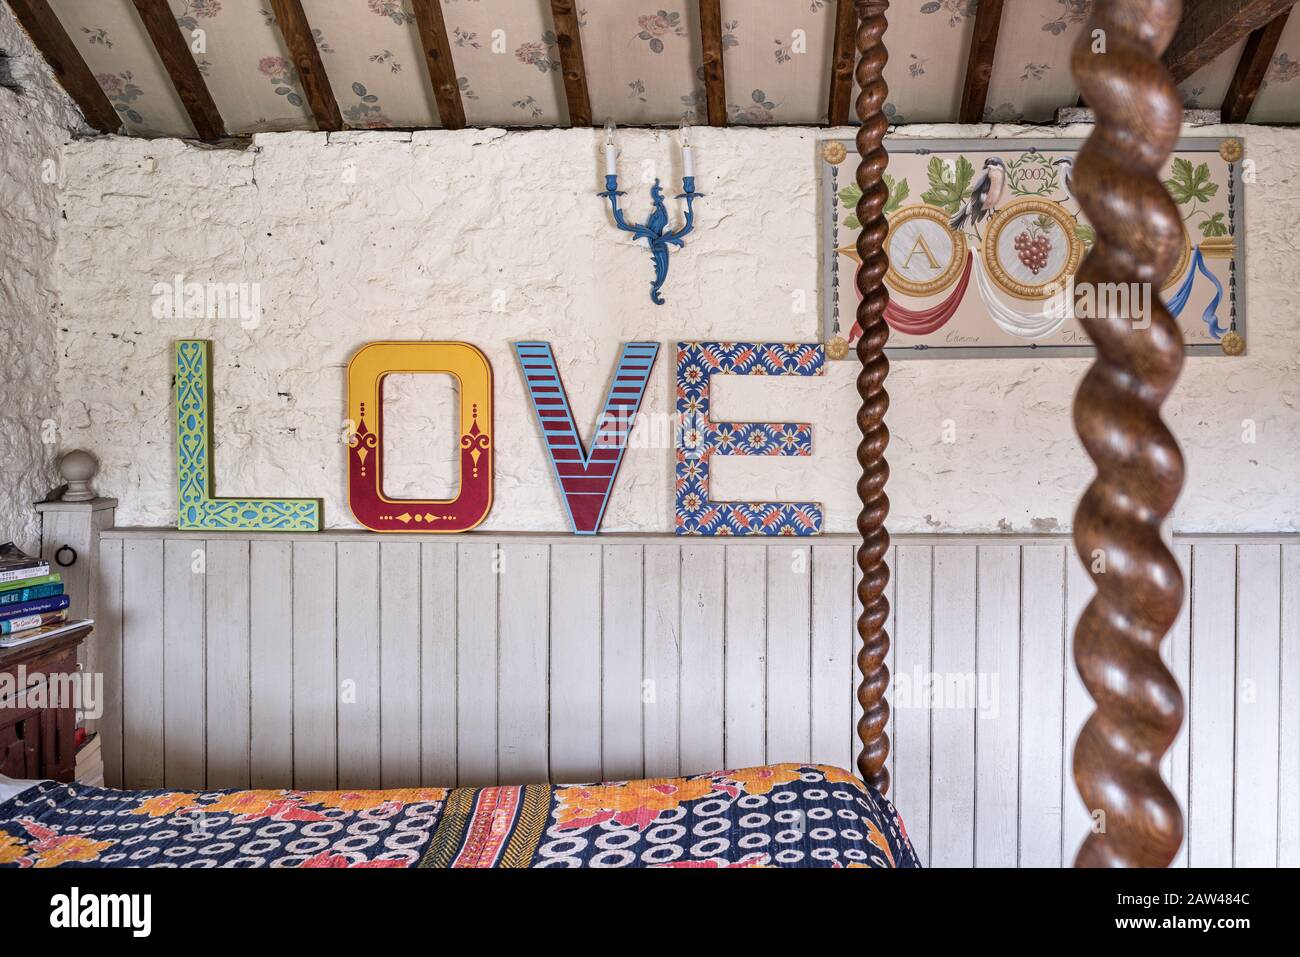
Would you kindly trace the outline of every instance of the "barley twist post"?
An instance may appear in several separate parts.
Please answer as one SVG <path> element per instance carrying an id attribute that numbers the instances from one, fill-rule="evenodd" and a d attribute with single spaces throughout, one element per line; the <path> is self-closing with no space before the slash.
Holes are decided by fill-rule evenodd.
<path id="1" fill-rule="evenodd" d="M 861 90 L 855 105 L 861 124 L 855 141 L 860 158 L 856 176 L 861 195 L 855 210 L 861 227 L 856 246 L 860 261 L 855 278 L 861 297 L 855 317 L 862 332 L 855 349 L 862 368 L 856 383 L 861 400 L 857 420 L 862 437 L 856 452 L 862 473 L 857 488 L 862 507 L 856 524 L 863 541 L 855 557 L 862 574 L 857 590 L 862 609 L 856 625 L 862 643 L 856 660 L 861 676 L 856 695 L 864 711 L 856 729 L 862 745 L 856 764 L 864 781 L 884 794 L 889 788 L 889 774 L 885 764 L 891 746 L 885 730 L 890 712 L 886 698 L 890 677 L 886 661 L 890 643 L 885 627 L 890 605 L 884 593 L 890 577 L 886 558 L 890 539 L 884 524 L 890 507 L 884 488 L 890 472 L 884 456 L 890 435 L 883 421 L 889 403 L 885 385 L 889 364 L 883 351 L 889 332 L 883 316 L 889 298 L 883 282 L 889 264 L 884 246 L 888 226 L 882 210 L 888 197 L 883 178 L 888 158 L 881 142 L 889 124 L 883 110 L 888 90 L 882 74 L 888 56 L 883 41 L 888 0 L 857 0 L 856 78 Z"/>
<path id="2" fill-rule="evenodd" d="M 1160 417 L 1160 408 L 1177 380 L 1184 356 L 1180 329 L 1159 299 L 1159 290 L 1176 263 L 1183 238 L 1182 221 L 1158 174 L 1178 139 L 1182 113 L 1181 97 L 1160 59 L 1180 20 L 1180 0 L 1098 0 L 1089 25 L 1074 47 L 1071 69 L 1084 99 L 1096 114 L 1096 127 L 1078 155 L 1074 173 L 1074 190 L 1096 233 L 1096 243 L 1076 276 L 1080 290 L 1127 288 L 1129 308 L 1120 308 L 1115 297 L 1082 323 L 1097 352 L 1075 398 L 1073 421 L 1097 472 L 1075 515 L 1073 540 L 1098 589 L 1075 629 L 1074 660 L 1096 707 L 1078 737 L 1073 762 L 1076 784 L 1097 823 L 1076 857 L 1077 866 L 1167 866 L 1182 842 L 1183 822 L 1178 803 L 1161 780 L 1159 762 L 1179 731 L 1183 707 L 1178 685 L 1160 658 L 1161 642 L 1179 613 L 1184 584 L 1177 562 L 1161 538 L 1161 524 L 1172 508 L 1183 483 L 1183 461 L 1177 442 Z M 1134 302 L 1150 302 L 1145 316 Z"/>

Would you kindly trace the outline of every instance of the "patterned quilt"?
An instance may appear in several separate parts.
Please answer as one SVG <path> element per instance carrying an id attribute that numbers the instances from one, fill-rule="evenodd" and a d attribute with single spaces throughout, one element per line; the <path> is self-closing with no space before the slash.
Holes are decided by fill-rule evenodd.
<path id="1" fill-rule="evenodd" d="M 631 867 L 667 868 L 852 867 L 920 867 L 894 806 L 842 769 L 818 765 L 783 764 L 684 777 L 570 786 L 537 785 L 447 789 L 431 788 L 377 791 L 123 791 L 43 782 L 0 804 L 0 867 L 171 867 L 450 868 Z"/>

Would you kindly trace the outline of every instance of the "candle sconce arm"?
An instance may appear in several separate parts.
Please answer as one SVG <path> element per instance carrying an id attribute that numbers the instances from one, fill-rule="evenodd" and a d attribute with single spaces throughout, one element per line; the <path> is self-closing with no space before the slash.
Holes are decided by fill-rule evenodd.
<path id="1" fill-rule="evenodd" d="M 617 175 L 605 175 L 606 189 L 596 195 L 609 200 L 616 225 L 619 229 L 632 235 L 635 240 L 645 239 L 651 254 L 656 277 L 651 283 L 651 299 L 656 304 L 664 304 L 659 292 L 667 277 L 669 253 L 669 246 L 683 247 L 682 239 L 694 229 L 693 201 L 701 195 L 695 192 L 693 177 L 683 177 L 683 193 L 675 198 L 687 200 L 683 227 L 673 231 L 667 229 L 668 216 L 658 179 L 652 186 L 650 194 L 655 208 L 646 224 L 627 223 L 617 198 L 626 194 L 617 189 Z"/>
<path id="2" fill-rule="evenodd" d="M 704 195 L 695 192 L 693 177 L 688 177 L 683 180 L 684 193 L 679 194 L 674 198 L 686 201 L 686 208 L 683 226 L 672 234 L 664 237 L 666 242 L 671 242 L 679 248 L 683 246 L 682 239 L 694 229 L 693 201 Z"/>

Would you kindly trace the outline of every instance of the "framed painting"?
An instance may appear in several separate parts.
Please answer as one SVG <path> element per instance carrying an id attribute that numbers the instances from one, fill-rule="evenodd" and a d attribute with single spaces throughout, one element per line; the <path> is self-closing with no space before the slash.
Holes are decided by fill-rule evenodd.
<path id="1" fill-rule="evenodd" d="M 1188 355 L 1237 355 L 1245 352 L 1243 178 L 1242 144 L 1238 139 L 1184 139 L 1167 162 L 1162 177 L 1184 220 L 1184 239 L 1177 266 L 1159 291 L 1137 284 L 1091 289 L 1076 286 L 1073 276 L 1096 237 L 1073 193 L 1073 164 L 1081 139 L 889 140 L 887 219 L 889 354 L 894 358 L 1089 355 L 1092 348 L 1079 320 L 1089 309 L 1126 308 L 1141 317 L 1159 295 L 1182 329 Z M 829 359 L 849 358 L 859 335 L 854 319 L 859 298 L 853 279 L 858 264 L 855 172 L 856 154 L 852 141 L 828 140 L 819 152 L 823 222 L 823 339 Z"/>

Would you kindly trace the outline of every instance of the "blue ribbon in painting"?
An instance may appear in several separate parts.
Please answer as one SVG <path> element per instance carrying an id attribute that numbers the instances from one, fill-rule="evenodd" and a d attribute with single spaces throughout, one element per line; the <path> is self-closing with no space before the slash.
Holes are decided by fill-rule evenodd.
<path id="1" fill-rule="evenodd" d="M 1173 316 L 1178 317 L 1189 299 L 1197 271 L 1201 272 L 1213 284 L 1215 291 L 1212 301 L 1208 304 L 1201 317 L 1209 328 L 1209 333 L 1214 340 L 1219 340 L 1227 329 L 1219 325 L 1217 310 L 1223 294 L 1222 284 L 1206 265 L 1201 250 L 1196 248 L 1187 276 L 1180 286 L 1167 302 L 1167 307 Z"/>

